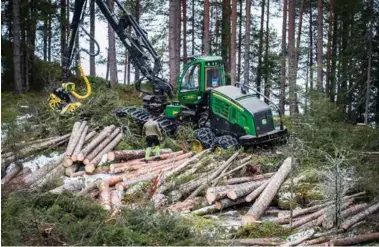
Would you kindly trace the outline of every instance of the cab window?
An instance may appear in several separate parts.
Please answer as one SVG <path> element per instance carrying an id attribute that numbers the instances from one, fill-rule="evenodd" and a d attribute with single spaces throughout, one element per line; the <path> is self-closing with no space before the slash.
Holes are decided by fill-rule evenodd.
<path id="1" fill-rule="evenodd" d="M 200 64 L 195 64 L 190 67 L 187 70 L 183 78 L 183 81 L 181 87 L 181 92 L 190 91 L 194 91 L 199 89 L 200 73 Z"/>
<path id="2" fill-rule="evenodd" d="M 221 86 L 221 77 L 220 68 L 218 67 L 209 67 L 205 69 L 206 77 L 205 75 L 206 81 L 206 85 L 207 89 L 211 88 L 215 88 Z"/>

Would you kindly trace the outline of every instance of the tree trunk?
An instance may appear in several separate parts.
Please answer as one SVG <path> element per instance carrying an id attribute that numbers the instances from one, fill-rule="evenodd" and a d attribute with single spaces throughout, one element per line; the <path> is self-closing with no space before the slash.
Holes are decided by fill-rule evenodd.
<path id="1" fill-rule="evenodd" d="M 194 55 L 195 53 L 195 0 L 192 0 L 192 30 L 191 34 L 192 34 L 191 40 L 192 46 L 192 54 L 190 55 Z"/>
<path id="2" fill-rule="evenodd" d="M 16 165 L 1 181 L 2 185 L 4 185 L 8 183 L 15 177 L 19 174 L 22 169 L 22 167 L 18 165 Z"/>
<path id="3" fill-rule="evenodd" d="M 379 210 L 379 203 L 376 203 L 368 208 L 362 212 L 348 219 L 343 222 L 342 227 L 345 231 L 346 230 L 353 225 L 363 219 L 375 212 Z"/>
<path id="4" fill-rule="evenodd" d="M 187 47 L 187 0 L 182 0 L 181 2 L 183 11 L 182 15 L 183 21 L 183 63 L 186 64 L 188 60 Z"/>
<path id="5" fill-rule="evenodd" d="M 71 156 L 75 148 L 86 125 L 86 121 L 82 122 L 75 122 L 74 126 L 73 127 L 69 142 L 67 146 L 65 154 L 67 155 L 65 156 Z"/>
<path id="6" fill-rule="evenodd" d="M 268 60 L 269 52 L 269 12 L 270 0 L 267 0 L 266 21 L 266 25 L 265 44 L 265 50 L 264 63 L 265 73 L 264 78 L 265 82 L 264 89 L 264 95 L 269 98 L 270 96 L 270 91 L 271 87 L 270 83 L 269 72 L 268 64 L 269 64 Z M 264 102 L 267 104 L 269 104 L 269 102 L 265 97 Z"/>
<path id="7" fill-rule="evenodd" d="M 282 33 L 282 52 L 280 61 L 280 88 L 279 105 L 281 113 L 284 114 L 285 112 L 285 105 L 286 85 L 286 63 L 287 49 L 286 45 L 287 37 L 287 12 L 288 12 L 287 8 L 288 4 L 287 5 L 287 0 L 283 0 L 283 12 Z"/>
<path id="8" fill-rule="evenodd" d="M 113 190 L 110 192 L 111 198 L 111 202 L 112 210 L 118 210 L 119 208 L 122 204 L 122 203 L 121 199 L 117 190 Z"/>
<path id="9" fill-rule="evenodd" d="M 178 36 L 180 41 L 180 27 L 178 30 L 178 21 L 179 23 L 179 28 L 180 26 L 180 1 L 178 0 L 170 0 L 169 3 L 169 10 L 170 8 L 169 17 L 169 58 L 169 77 L 170 77 L 169 81 L 171 85 L 175 86 L 177 81 L 178 75 L 178 67 L 180 63 L 179 57 L 180 55 L 180 45 L 179 48 L 179 56 L 178 53 Z"/>
<path id="10" fill-rule="evenodd" d="M 25 183 L 30 184 L 32 184 L 38 181 L 39 180 L 55 168 L 62 165 L 62 163 L 64 159 L 64 154 L 61 155 L 48 162 L 43 166 L 35 171 L 24 178 Z"/>
<path id="11" fill-rule="evenodd" d="M 289 75 L 289 96 L 290 112 L 290 116 L 292 117 L 296 115 L 296 110 L 297 106 L 296 99 L 296 62 L 295 39 L 295 2 L 290 0 L 289 4 L 289 8 L 288 31 L 288 35 L 289 65 L 289 69 L 288 67 Z"/>
<path id="12" fill-rule="evenodd" d="M 265 238 L 245 239 L 241 239 L 225 240 L 216 241 L 224 245 L 229 245 L 234 244 L 244 246 L 278 246 L 280 245 L 282 240 L 279 238 L 274 237 L 270 238 Z"/>
<path id="13" fill-rule="evenodd" d="M 210 187 L 206 190 L 206 194 L 205 196 L 208 203 L 211 204 L 218 200 L 228 197 L 227 196 L 228 191 L 234 188 L 234 186 L 232 185 L 227 185 L 229 186 L 224 186 Z"/>
<path id="14" fill-rule="evenodd" d="M 246 202 L 250 202 L 256 199 L 263 191 L 267 186 L 269 184 L 270 180 L 267 180 L 249 194 L 245 197 Z"/>
<path id="15" fill-rule="evenodd" d="M 135 3 L 135 19 L 138 25 L 140 22 L 140 0 L 136 0 Z M 137 68 L 135 68 L 135 78 L 134 80 L 135 82 L 139 80 L 140 78 L 140 70 Z"/>
<path id="16" fill-rule="evenodd" d="M 197 197 L 195 198 L 186 200 L 182 202 L 180 202 L 173 204 L 167 208 L 168 211 L 172 213 L 178 213 L 183 212 L 190 211 L 193 209 L 203 201 L 203 198 L 201 197 Z"/>
<path id="17" fill-rule="evenodd" d="M 242 13 L 243 9 L 242 4 L 243 6 L 243 1 L 241 0 L 239 0 L 239 12 L 238 16 L 239 20 L 238 23 L 239 27 L 238 34 L 238 48 L 237 46 L 238 52 L 238 59 L 237 76 L 237 82 L 241 83 L 241 69 L 242 63 L 241 59 L 242 49 Z"/>
<path id="18" fill-rule="evenodd" d="M 244 198 L 240 198 L 236 200 L 232 200 L 228 198 L 226 198 L 219 201 L 215 201 L 215 205 L 218 210 L 222 210 L 229 207 L 241 204 L 246 202 Z"/>
<path id="19" fill-rule="evenodd" d="M 58 178 L 63 175 L 64 175 L 64 166 L 60 164 L 58 164 L 55 168 L 42 177 L 33 184 L 32 186 L 35 186 L 40 188 L 52 182 L 55 182 L 57 178 Z"/>
<path id="20" fill-rule="evenodd" d="M 231 70 L 230 65 L 230 57 L 231 51 L 230 53 L 231 45 L 231 32 L 230 25 L 231 13 L 230 0 L 223 0 L 222 3 L 222 19 L 221 26 L 222 24 L 221 37 L 221 55 L 225 64 L 226 84 L 230 84 L 230 74 Z"/>
<path id="21" fill-rule="evenodd" d="M 95 37 L 95 0 L 90 0 L 90 35 L 91 37 Z M 90 56 L 90 75 L 92 76 L 96 76 L 96 67 L 95 56 Z M 90 39 L 90 53 L 93 54 L 95 53 L 95 43 L 94 39 Z"/>
<path id="22" fill-rule="evenodd" d="M 292 161 L 289 156 L 283 163 L 275 175 L 271 178 L 270 182 L 262 193 L 254 204 L 249 210 L 247 214 L 242 217 L 243 224 L 247 224 L 258 220 L 262 216 L 264 212 L 267 208 L 272 200 L 275 196 L 280 188 L 280 187 L 292 169 L 291 165 Z"/>
<path id="23" fill-rule="evenodd" d="M 310 77 L 309 75 L 310 83 L 310 90 L 313 90 L 313 68 L 314 64 L 313 63 L 313 30 L 313 12 L 311 4 L 309 7 L 310 14 L 309 21 L 309 67 Z"/>
<path id="24" fill-rule="evenodd" d="M 247 195 L 253 191 L 266 182 L 267 181 L 263 180 L 261 181 L 257 181 L 249 182 L 238 185 L 237 185 L 232 189 L 227 192 L 227 195 L 229 199 L 235 200 L 239 198 L 243 197 Z"/>
<path id="25" fill-rule="evenodd" d="M 108 22 L 108 45 L 109 43 L 108 52 L 108 63 L 109 67 L 110 87 L 114 89 L 118 84 L 117 62 L 116 55 L 115 34 L 115 33 L 110 24 Z M 107 0 L 109 9 L 113 14 L 114 8 L 114 0 Z"/>
<path id="26" fill-rule="evenodd" d="M 379 240 L 379 232 L 375 232 L 377 233 L 372 233 L 359 235 L 352 237 L 343 238 L 339 239 L 331 240 L 331 244 L 333 244 L 333 246 L 351 246 L 364 243 L 367 242 L 373 242 Z"/>
<path id="27" fill-rule="evenodd" d="M 256 87 L 259 92 L 261 92 L 261 88 L 262 72 L 262 65 L 263 49 L 263 45 L 264 27 L 264 18 L 265 4 L 265 0 L 262 0 L 261 5 L 261 16 L 260 25 L 259 38 L 258 57 L 257 73 L 256 82 Z"/>
<path id="28" fill-rule="evenodd" d="M 87 135 L 87 134 L 89 127 L 87 126 L 85 126 L 84 130 L 82 132 L 79 140 L 71 156 L 72 161 L 77 161 L 77 156 L 80 152 L 84 144 L 86 138 L 90 139 L 87 136 L 92 133 L 92 132 Z M 94 132 L 93 136 L 95 134 Z"/>
<path id="29" fill-rule="evenodd" d="M 319 91 L 323 91 L 323 6 L 323 2 L 322 0 L 318 0 L 318 7 L 317 28 L 317 87 Z"/>
<path id="30" fill-rule="evenodd" d="M 204 26 L 203 41 L 204 47 L 203 54 L 205 55 L 209 55 L 210 47 L 209 30 L 209 16 L 210 6 L 209 0 L 204 0 Z"/>
<path id="31" fill-rule="evenodd" d="M 331 73 L 331 69 L 332 49 L 332 36 L 334 23 L 334 0 L 330 0 L 330 7 L 329 20 L 329 24 L 327 38 L 327 62 L 326 75 L 326 79 L 325 92 L 328 94 L 330 94 L 330 89 Z"/>
<path id="32" fill-rule="evenodd" d="M 193 215 L 200 216 L 208 214 L 214 213 L 218 211 L 219 211 L 216 207 L 215 205 L 212 205 L 208 206 L 195 210 L 190 213 Z"/>
<path id="33" fill-rule="evenodd" d="M 111 203 L 110 190 L 109 185 L 105 182 L 101 182 L 99 186 L 100 193 L 99 196 L 99 201 L 101 206 L 106 210 L 111 210 Z"/>
<path id="34" fill-rule="evenodd" d="M 318 238 L 306 241 L 303 243 L 301 244 L 304 246 L 313 246 L 319 244 L 325 243 L 329 241 L 332 238 L 330 237 L 322 237 Z"/>
<path id="35" fill-rule="evenodd" d="M 237 20 L 237 0 L 231 0 L 232 2 L 231 22 L 231 42 L 230 61 L 230 67 L 231 85 L 235 86 L 234 85 L 236 84 L 236 40 Z"/>
<path id="36" fill-rule="evenodd" d="M 103 140 L 116 128 L 114 127 L 116 126 L 112 125 L 104 128 L 97 137 L 92 140 L 86 147 L 84 147 L 78 155 L 78 157 L 77 157 L 79 161 L 83 161 L 88 154 Z"/>
<path id="37" fill-rule="evenodd" d="M 47 13 L 44 13 L 45 16 L 43 18 L 43 59 L 44 61 L 48 61 L 48 31 L 48 18 L 49 18 Z"/>
<path id="38" fill-rule="evenodd" d="M 249 76 L 250 66 L 250 58 L 249 60 L 250 54 L 249 55 L 250 49 L 250 32 L 251 16 L 250 11 L 251 13 L 251 0 L 247 0 L 246 3 L 246 14 L 245 33 L 245 42 L 244 61 L 244 83 L 245 85 L 249 85 L 250 75 Z"/>
<path id="39" fill-rule="evenodd" d="M 51 25 L 53 16 L 51 12 L 50 12 L 48 16 L 48 61 L 51 62 L 52 44 L 51 46 L 52 42 L 52 25 Z M 51 0 L 49 0 L 49 5 L 51 2 Z"/>
<path id="40" fill-rule="evenodd" d="M 365 108 L 364 121 L 367 126 L 369 119 L 369 108 L 370 98 L 371 84 L 370 86 L 371 80 L 372 58 L 372 47 L 373 27 L 373 19 L 374 5 L 374 1 L 370 0 L 370 22 L 368 38 L 369 38 L 368 44 L 369 42 L 368 53 L 368 59 L 367 76 L 367 80 L 366 85 L 367 83 L 366 89 L 365 104 Z"/>
<path id="41" fill-rule="evenodd" d="M 331 102 L 335 102 L 336 88 L 336 79 L 337 59 L 337 50 L 339 43 L 337 39 L 338 27 L 338 17 L 335 16 L 334 19 L 333 23 L 332 40 L 332 50 L 331 59 L 330 80 L 330 88 L 329 86 L 330 100 Z"/>
<path id="42" fill-rule="evenodd" d="M 145 150 L 141 150 L 143 149 L 139 150 L 124 150 L 109 152 L 107 155 L 108 162 L 109 161 L 125 161 L 142 158 L 145 156 Z M 161 152 L 161 154 L 167 154 L 172 153 L 174 152 L 170 149 L 162 149 Z"/>
<path id="43" fill-rule="evenodd" d="M 357 214 L 362 211 L 368 207 L 368 205 L 367 203 L 363 203 L 361 204 L 355 205 L 351 207 L 350 207 L 342 212 L 342 217 L 345 219 L 353 215 Z M 333 220 L 329 217 L 325 217 L 322 222 L 322 225 L 324 229 L 330 229 L 332 228 L 334 224 Z"/>
<path id="44" fill-rule="evenodd" d="M 60 0 L 60 44 L 61 62 L 63 66 L 64 51 L 65 53 L 66 43 L 66 22 L 67 22 L 66 17 L 66 0 Z"/>
<path id="45" fill-rule="evenodd" d="M 21 75 L 21 66 L 20 68 L 21 60 L 21 39 L 20 35 L 21 31 L 20 22 L 20 0 L 13 0 L 12 3 L 12 17 L 13 23 L 12 28 L 13 40 L 12 44 L 13 50 L 13 61 L 14 91 L 17 93 L 22 93 L 23 89 L 23 83 Z"/>

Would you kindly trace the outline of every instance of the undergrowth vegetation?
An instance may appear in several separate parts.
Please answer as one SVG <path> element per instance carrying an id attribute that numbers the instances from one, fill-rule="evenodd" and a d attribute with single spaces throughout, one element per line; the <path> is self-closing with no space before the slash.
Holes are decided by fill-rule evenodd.
<path id="1" fill-rule="evenodd" d="M 89 197 L 81 196 L 75 197 L 68 193 L 57 195 L 47 193 L 41 194 L 26 192 L 18 192 L 9 197 L 2 207 L 2 245 L 90 245 L 94 246 L 111 245 L 123 246 L 130 245 L 205 245 L 211 240 L 208 236 L 199 234 L 191 229 L 192 224 L 191 220 L 173 215 L 156 215 L 152 209 L 129 211 L 122 211 L 120 215 L 112 216 Z"/>

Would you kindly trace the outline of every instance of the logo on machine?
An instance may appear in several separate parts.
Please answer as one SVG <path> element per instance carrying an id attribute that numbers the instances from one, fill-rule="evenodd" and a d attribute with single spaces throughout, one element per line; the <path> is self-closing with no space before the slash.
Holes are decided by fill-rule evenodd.
<path id="1" fill-rule="evenodd" d="M 266 119 L 262 119 L 262 124 L 265 125 L 267 124 L 267 120 Z"/>

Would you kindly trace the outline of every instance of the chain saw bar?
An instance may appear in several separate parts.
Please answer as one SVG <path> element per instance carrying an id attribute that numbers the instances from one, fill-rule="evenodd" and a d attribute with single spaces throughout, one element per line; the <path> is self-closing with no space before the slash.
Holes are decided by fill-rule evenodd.
<path id="1" fill-rule="evenodd" d="M 97 5 L 110 25 L 117 34 L 121 41 L 128 51 L 130 59 L 134 66 L 140 70 L 144 78 L 150 82 L 151 82 L 152 91 L 144 90 L 141 87 L 142 80 L 139 80 L 135 85 L 137 90 L 144 93 L 152 95 L 162 96 L 166 93 L 171 99 L 173 96 L 174 88 L 164 79 L 159 77 L 158 74 L 162 71 L 162 67 L 160 58 L 148 39 L 146 31 L 141 28 L 129 12 L 127 12 L 120 2 L 119 0 L 114 0 L 119 10 L 112 12 L 107 5 L 107 1 L 101 0 L 95 0 Z M 64 55 L 63 61 L 64 79 L 66 82 L 68 79 L 69 71 L 73 58 L 73 53 L 75 41 L 78 32 L 78 28 L 84 15 L 87 0 L 75 0 L 74 8 L 74 13 L 71 25 L 70 24 L 71 29 L 68 47 Z M 114 13 L 121 13 L 120 18 Z"/>

